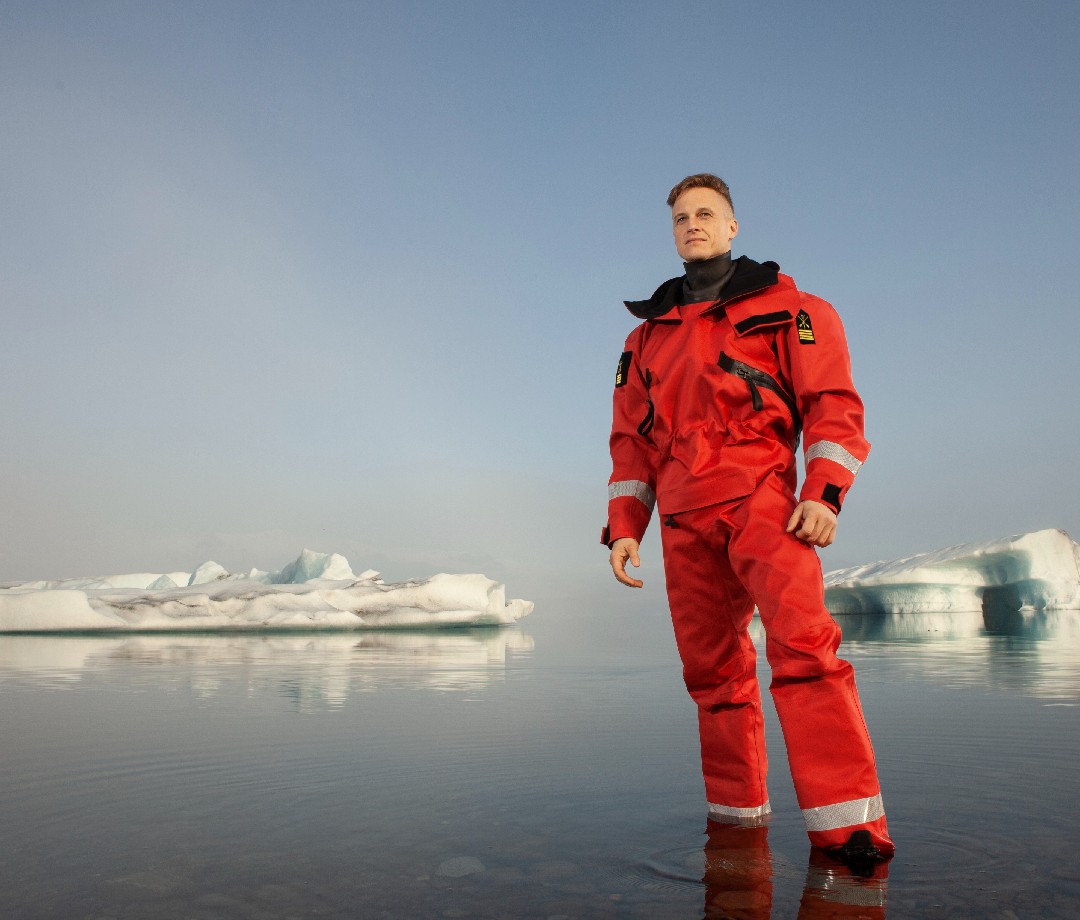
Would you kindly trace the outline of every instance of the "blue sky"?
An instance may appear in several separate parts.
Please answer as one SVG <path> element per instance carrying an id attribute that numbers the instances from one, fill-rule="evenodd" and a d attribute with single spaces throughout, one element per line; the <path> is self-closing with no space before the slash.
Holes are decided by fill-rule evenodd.
<path id="1" fill-rule="evenodd" d="M 525 597 L 552 583 L 607 589 L 606 555 L 596 541 L 604 518 L 611 381 L 631 318 L 620 305 L 682 270 L 670 239 L 665 193 L 688 172 L 715 171 L 730 182 L 741 229 L 734 253 L 778 261 L 800 286 L 833 302 L 846 323 L 873 450 L 842 515 L 839 543 L 822 555 L 826 569 L 1053 526 L 1080 536 L 1077 297 L 1069 272 L 1077 263 L 1080 5 L 1063 3 L 417 3 L 8 3 L 0 5 L 0 308 L 5 336 L 0 580 L 192 567 L 210 557 L 232 569 L 280 567 L 305 547 L 342 553 L 395 579 L 446 571 L 484 571 Z M 659 581 L 658 552 L 647 545 L 645 562 Z"/>

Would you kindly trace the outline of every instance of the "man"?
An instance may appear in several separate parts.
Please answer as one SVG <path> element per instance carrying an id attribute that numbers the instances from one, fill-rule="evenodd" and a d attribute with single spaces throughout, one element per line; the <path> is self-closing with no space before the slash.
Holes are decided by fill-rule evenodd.
<path id="1" fill-rule="evenodd" d="M 850 664 L 836 656 L 841 632 L 824 607 L 821 567 L 814 548 L 832 544 L 842 502 L 870 448 L 863 435 L 863 407 L 852 383 L 842 323 L 829 303 L 803 292 L 773 263 L 731 258 L 731 243 L 738 231 L 727 184 L 712 174 L 697 174 L 677 184 L 668 198 L 676 247 L 686 274 L 663 283 L 649 300 L 625 304 L 643 322 L 628 337 L 618 366 L 614 394 L 608 523 L 602 536 L 617 580 L 634 588 L 643 583 L 626 572 L 626 562 L 639 567 L 639 545 L 657 503 L 663 523 L 661 534 L 669 604 L 688 691 L 697 704 L 703 772 L 711 822 L 764 825 L 771 811 L 767 791 L 763 716 L 749 625 L 756 604 L 766 631 L 766 654 L 772 669 L 771 690 L 785 738 L 796 792 L 812 844 L 850 861 L 883 859 L 892 854 L 873 755 Z M 795 452 L 801 429 L 807 473 L 797 500 Z"/>

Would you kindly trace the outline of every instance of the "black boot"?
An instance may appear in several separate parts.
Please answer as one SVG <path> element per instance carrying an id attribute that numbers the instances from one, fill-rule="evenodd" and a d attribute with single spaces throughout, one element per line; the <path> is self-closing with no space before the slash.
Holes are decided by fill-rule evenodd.
<path id="1" fill-rule="evenodd" d="M 870 831 L 865 829 L 853 831 L 846 843 L 829 851 L 829 855 L 836 860 L 845 864 L 854 874 L 864 877 L 870 877 L 873 872 L 873 865 L 888 858 L 873 844 Z"/>

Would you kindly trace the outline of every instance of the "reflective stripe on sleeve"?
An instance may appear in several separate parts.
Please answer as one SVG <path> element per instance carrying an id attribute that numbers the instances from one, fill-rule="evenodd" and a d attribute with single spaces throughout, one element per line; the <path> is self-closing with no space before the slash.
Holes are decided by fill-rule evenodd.
<path id="1" fill-rule="evenodd" d="M 721 823 L 730 824 L 737 824 L 747 826 L 755 826 L 765 823 L 772 811 L 770 803 L 766 801 L 762 806 L 746 808 L 732 807 L 708 802 L 708 819 Z"/>
<path id="2" fill-rule="evenodd" d="M 609 501 L 619 497 L 632 497 L 638 499 L 651 511 L 655 505 L 655 491 L 646 483 L 639 480 L 611 482 L 608 487 Z"/>
<path id="3" fill-rule="evenodd" d="M 818 441 L 808 447 L 806 453 L 806 463 L 818 458 L 828 459 L 835 462 L 847 469 L 853 474 L 857 474 L 863 464 L 841 445 L 830 441 Z"/>
<path id="4" fill-rule="evenodd" d="M 883 802 L 880 794 L 870 797 L 813 808 L 802 809 L 807 831 L 826 831 L 856 825 L 866 824 L 884 816 Z"/>

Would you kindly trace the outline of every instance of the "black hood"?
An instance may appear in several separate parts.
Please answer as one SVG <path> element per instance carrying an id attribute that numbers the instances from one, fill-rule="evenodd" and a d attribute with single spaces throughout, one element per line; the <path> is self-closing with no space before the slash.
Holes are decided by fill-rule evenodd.
<path id="1" fill-rule="evenodd" d="M 760 263 L 741 255 L 735 262 L 735 271 L 725 286 L 717 304 L 723 304 L 774 285 L 778 282 L 779 265 L 771 261 Z M 664 315 L 676 306 L 683 303 L 684 276 L 678 276 L 662 283 L 648 300 L 624 302 L 628 310 L 636 317 L 643 319 L 654 319 Z"/>

